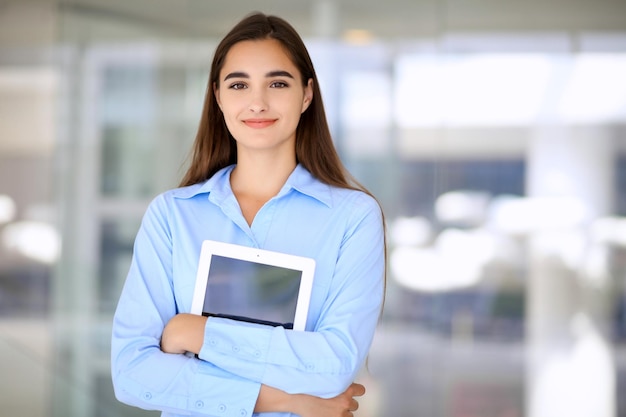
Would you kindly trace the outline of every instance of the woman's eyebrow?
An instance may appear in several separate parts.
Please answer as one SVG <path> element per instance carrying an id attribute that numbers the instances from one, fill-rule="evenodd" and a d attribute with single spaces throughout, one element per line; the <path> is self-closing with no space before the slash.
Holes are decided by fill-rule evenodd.
<path id="1" fill-rule="evenodd" d="M 267 73 L 266 76 L 267 77 L 283 77 L 294 78 L 288 71 L 280 70 L 275 70 L 277 71 L 272 71 Z"/>
<path id="2" fill-rule="evenodd" d="M 277 77 L 285 77 L 289 78 L 294 79 L 293 75 L 287 71 L 281 70 L 271 71 L 265 74 L 266 78 Z M 249 74 L 242 72 L 233 72 L 228 74 L 224 77 L 224 81 L 233 78 L 243 78 L 247 79 L 250 78 Z"/>
<path id="3" fill-rule="evenodd" d="M 232 78 L 249 78 L 249 76 L 247 73 L 243 72 L 233 72 L 228 74 L 224 77 L 224 81 L 225 81 Z"/>

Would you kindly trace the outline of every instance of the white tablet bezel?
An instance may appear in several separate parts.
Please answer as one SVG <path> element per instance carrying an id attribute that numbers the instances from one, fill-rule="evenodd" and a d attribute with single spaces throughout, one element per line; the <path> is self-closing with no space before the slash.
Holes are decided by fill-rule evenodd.
<path id="1" fill-rule="evenodd" d="M 301 271 L 301 278 L 292 330 L 304 331 L 308 314 L 315 268 L 315 260 L 310 258 L 233 244 L 210 240 L 205 240 L 202 244 L 198 265 L 196 280 L 191 309 L 192 314 L 202 315 L 212 255 L 214 255 L 285 268 L 293 269 Z"/>

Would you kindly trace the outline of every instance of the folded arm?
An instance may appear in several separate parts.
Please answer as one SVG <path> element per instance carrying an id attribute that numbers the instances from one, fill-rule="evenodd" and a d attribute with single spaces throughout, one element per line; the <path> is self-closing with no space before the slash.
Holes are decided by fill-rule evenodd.
<path id="1" fill-rule="evenodd" d="M 358 409 L 358 402 L 354 397 L 361 396 L 366 392 L 363 385 L 353 383 L 342 393 L 335 397 L 325 399 L 305 394 L 289 394 L 283 391 L 262 384 L 259 393 L 254 409 L 256 413 L 271 412 L 285 412 L 294 413 L 302 417 L 352 417 L 352 412 Z M 172 318 L 165 328 L 161 342 L 161 348 L 165 353 L 180 354 L 188 352 L 199 353 L 202 346 L 204 329 L 207 318 L 202 316 L 187 314 L 179 314 Z"/>
<path id="2" fill-rule="evenodd" d="M 324 300 L 314 326 L 305 332 L 211 317 L 205 323 L 202 343 L 198 354 L 199 358 L 239 376 L 292 393 L 306 393 L 327 398 L 335 396 L 345 390 L 354 379 L 364 362 L 372 341 L 380 313 L 384 289 L 384 239 L 381 215 L 377 206 L 372 205 L 366 208 L 359 207 L 361 216 L 354 217 L 341 242 L 328 288 L 313 288 L 324 293 Z"/>

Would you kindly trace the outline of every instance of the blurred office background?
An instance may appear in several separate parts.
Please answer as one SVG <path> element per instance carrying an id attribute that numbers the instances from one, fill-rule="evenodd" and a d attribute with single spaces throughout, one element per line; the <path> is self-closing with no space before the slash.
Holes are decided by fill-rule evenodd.
<path id="1" fill-rule="evenodd" d="M 99 0 L 33 1 L 4 0 L 0 2 L 0 415 L 35 417 L 110 417 L 156 415 L 116 403 L 112 392 L 109 367 L 110 322 L 130 260 L 133 240 L 145 207 L 155 195 L 178 184 L 198 122 L 213 48 L 226 31 L 249 11 L 260 10 L 285 16 L 302 34 L 314 58 L 337 147 L 350 170 L 379 197 L 385 209 L 389 228 L 389 273 L 386 306 L 369 359 L 369 374 L 362 377 L 368 388 L 359 417 L 626 417 L 626 2 L 619 0 L 320 0 L 222 1 L 200 0 Z"/>

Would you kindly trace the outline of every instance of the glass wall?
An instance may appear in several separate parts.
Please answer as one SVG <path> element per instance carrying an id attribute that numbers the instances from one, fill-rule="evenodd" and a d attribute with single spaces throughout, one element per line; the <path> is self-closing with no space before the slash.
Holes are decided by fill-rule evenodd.
<path id="1" fill-rule="evenodd" d="M 386 303 L 365 372 L 360 377 L 368 391 L 356 416 L 501 417 L 626 416 L 626 361 L 626 295 L 624 262 L 626 238 L 626 22 L 611 20 L 613 31 L 526 30 L 486 27 L 464 32 L 442 29 L 433 34 L 400 25 L 392 32 L 376 35 L 374 18 L 352 13 L 350 2 L 303 2 L 285 11 L 271 4 L 269 12 L 286 15 L 301 30 L 316 66 L 333 135 L 342 158 L 349 170 L 379 198 L 387 216 L 389 255 Z M 212 34 L 197 35 L 195 26 L 164 24 L 170 2 L 161 1 L 152 13 L 137 3 L 60 2 L 41 8 L 12 5 L 5 10 L 12 19 L 27 14 L 29 25 L 51 20 L 56 29 L 43 34 L 40 42 L 2 40 L 0 59 L 0 369 L 0 407 L 18 416 L 126 416 L 158 414 L 121 405 L 113 398 L 109 365 L 111 320 L 130 262 L 134 237 L 147 204 L 159 193 L 176 186 L 183 174 L 201 110 L 212 52 L 220 36 L 245 12 L 233 11 Z M 190 2 L 199 14 L 227 14 L 227 4 Z M 450 5 L 449 16 L 434 4 L 442 28 L 446 17 L 458 16 Z M 418 11 L 409 7 L 395 11 L 395 16 Z"/>

